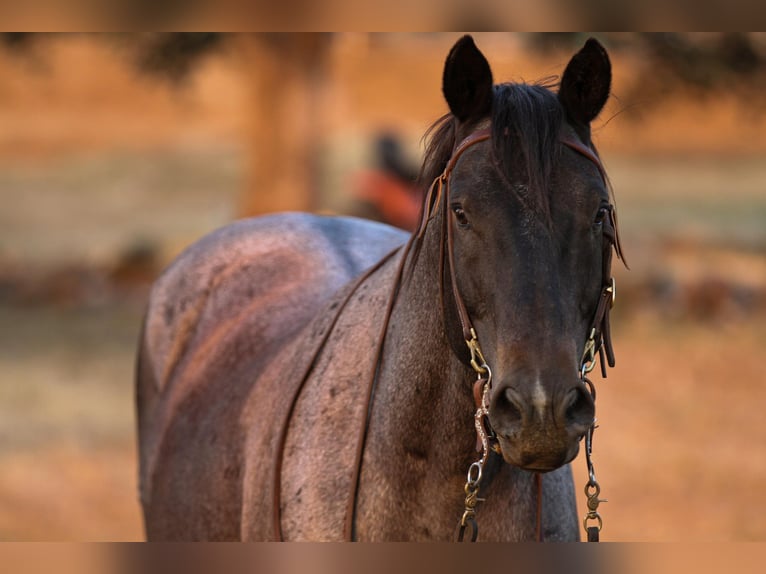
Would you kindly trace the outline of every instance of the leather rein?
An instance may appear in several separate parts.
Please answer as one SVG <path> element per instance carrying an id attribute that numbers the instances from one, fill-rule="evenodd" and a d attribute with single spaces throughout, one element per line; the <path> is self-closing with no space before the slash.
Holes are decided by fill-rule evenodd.
<path id="1" fill-rule="evenodd" d="M 439 204 L 443 202 L 447 244 L 441 243 L 441 261 L 447 260 L 451 287 L 463 335 L 470 354 L 470 364 L 478 376 L 472 388 L 477 409 L 474 422 L 477 434 L 477 450 L 482 453 L 481 459 L 470 466 L 465 487 L 466 497 L 465 511 L 458 525 L 457 540 L 462 541 L 466 530 L 470 529 L 472 542 L 478 538 L 475 510 L 483 467 L 491 450 L 500 451 L 488 419 L 488 399 L 491 386 L 491 370 L 481 351 L 477 335 L 457 285 L 454 257 L 454 226 L 449 215 L 450 177 L 459 159 L 468 148 L 491 138 L 491 129 L 487 127 L 475 131 L 457 144 L 442 174 L 436 178 L 428 190 L 418 226 L 406 244 L 393 250 L 355 280 L 338 306 L 336 314 L 322 336 L 285 413 L 276 445 L 272 476 L 273 513 L 272 518 L 272 540 L 283 540 L 281 525 L 281 471 L 289 425 L 298 399 L 341 314 L 360 286 L 401 250 L 402 255 L 395 274 L 394 287 L 388 303 L 369 380 L 364 408 L 365 418 L 358 436 L 352 480 L 352 492 L 347 505 L 344 532 L 345 541 L 355 541 L 356 510 L 362 461 L 374 392 L 386 334 L 408 257 L 415 242 L 421 239 Z M 602 273 L 602 289 L 596 312 L 590 327 L 582 359 L 580 377 L 595 399 L 595 387 L 586 375 L 594 368 L 596 353 L 600 356 L 602 374 L 606 378 L 605 355 L 610 367 L 615 365 L 609 326 L 609 311 L 614 301 L 615 285 L 610 273 L 612 248 L 624 263 L 614 207 L 609 205 L 604 222 L 604 239 Z M 597 538 L 603 522 L 597 511 L 600 489 L 595 479 L 591 457 L 592 435 L 596 420 L 586 435 L 586 452 L 589 474 L 586 490 L 589 512 L 584 521 L 589 540 Z M 606 185 L 608 180 L 600 160 L 592 149 L 572 139 L 561 139 L 561 143 L 595 163 Z M 542 542 L 542 475 L 535 474 L 538 493 L 537 522 L 537 539 Z M 591 520 L 597 521 L 597 526 L 588 526 Z"/>

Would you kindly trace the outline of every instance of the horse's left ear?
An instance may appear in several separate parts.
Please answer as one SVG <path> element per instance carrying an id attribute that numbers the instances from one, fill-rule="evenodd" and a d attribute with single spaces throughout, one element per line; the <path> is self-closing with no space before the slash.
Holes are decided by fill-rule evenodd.
<path id="1" fill-rule="evenodd" d="M 606 51 L 596 39 L 590 38 L 579 52 L 573 56 L 566 68 L 562 78 L 558 96 L 570 119 L 584 126 L 588 126 L 592 120 L 596 118 L 607 101 L 610 92 L 611 80 L 611 64 Z"/>
<path id="2" fill-rule="evenodd" d="M 479 119 L 489 114 L 491 110 L 493 94 L 493 79 L 489 64 L 484 56 L 476 46 L 471 36 L 465 35 L 452 48 L 446 60 L 443 75 L 442 90 L 451 112 L 461 122 Z"/>

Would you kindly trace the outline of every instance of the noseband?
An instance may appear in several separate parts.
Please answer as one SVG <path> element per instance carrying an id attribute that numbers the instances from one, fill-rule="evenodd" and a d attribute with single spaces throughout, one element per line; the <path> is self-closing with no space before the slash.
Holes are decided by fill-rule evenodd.
<path id="1" fill-rule="evenodd" d="M 450 178 L 459 159 L 468 148 L 491 138 L 491 128 L 485 127 L 470 134 L 457 145 L 442 174 L 435 179 L 424 202 L 424 211 L 415 235 L 421 238 L 443 195 L 446 236 L 446 256 L 452 293 L 464 339 L 470 353 L 469 363 L 477 374 L 473 395 L 476 404 L 475 427 L 477 434 L 477 450 L 481 452 L 481 457 L 469 467 L 465 488 L 465 509 L 458 526 L 458 540 L 463 541 L 467 529 L 471 530 L 471 541 L 478 538 L 478 528 L 475 518 L 482 472 L 490 451 L 499 452 L 499 446 L 489 423 L 489 397 L 492 380 L 491 370 L 482 353 L 476 332 L 457 284 L 454 256 L 454 226 L 449 215 L 450 197 Z M 589 328 L 580 366 L 580 379 L 588 389 L 594 401 L 596 397 L 595 386 L 586 375 L 595 367 L 597 352 L 600 359 L 602 375 L 606 377 L 606 364 L 613 368 L 615 362 L 608 314 L 615 301 L 615 282 L 611 274 L 612 248 L 623 262 L 624 260 L 617 229 L 617 221 L 614 206 L 610 204 L 604 220 L 602 258 L 602 288 L 595 314 Z M 585 437 L 585 448 L 589 478 L 585 490 L 588 500 L 588 512 L 583 521 L 589 541 L 597 541 L 603 523 L 598 511 L 600 488 L 596 479 L 591 456 L 593 432 L 595 428 L 595 418 Z M 609 185 L 602 163 L 594 151 L 580 142 L 569 138 L 562 138 L 561 143 L 588 159 L 597 167 L 604 183 Z M 542 490 L 541 475 L 537 474 L 538 502 L 537 539 L 542 540 L 541 514 Z"/>

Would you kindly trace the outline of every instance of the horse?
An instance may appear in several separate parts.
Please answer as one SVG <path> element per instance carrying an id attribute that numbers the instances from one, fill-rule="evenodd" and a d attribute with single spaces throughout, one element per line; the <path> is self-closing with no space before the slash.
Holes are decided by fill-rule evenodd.
<path id="1" fill-rule="evenodd" d="M 594 390 L 586 374 L 598 359 L 615 364 L 607 320 L 615 289 L 609 272 L 613 250 L 621 257 L 611 190 L 591 137 L 591 125 L 609 98 L 612 68 L 606 50 L 592 38 L 568 62 L 559 84 L 494 83 L 489 63 L 470 36 L 461 37 L 451 49 L 444 64 L 442 88 L 449 111 L 431 127 L 421 174 L 424 196 L 418 228 L 410 234 L 380 223 L 349 217 L 283 213 L 236 221 L 199 240 L 172 262 L 152 287 L 140 338 L 135 372 L 140 496 L 148 540 L 446 541 L 467 533 L 484 541 L 580 540 L 571 464 L 595 424 Z"/>

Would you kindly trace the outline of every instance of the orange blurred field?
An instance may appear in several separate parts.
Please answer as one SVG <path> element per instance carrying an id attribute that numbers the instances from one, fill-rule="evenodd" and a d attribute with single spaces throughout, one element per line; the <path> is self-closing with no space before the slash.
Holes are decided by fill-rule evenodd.
<path id="1" fill-rule="evenodd" d="M 0 540 L 141 540 L 143 531 L 137 499 L 132 386 L 133 353 L 148 285 L 153 273 L 189 242 L 238 216 L 238 205 L 250 190 L 251 116 L 250 51 L 236 43 L 205 59 L 186 86 L 179 88 L 137 74 L 129 64 L 130 41 L 79 36 L 57 38 L 20 57 L 0 52 L 0 312 Z M 617 365 L 606 381 L 597 380 L 599 429 L 594 439 L 596 470 L 605 498 L 603 539 L 618 541 L 765 541 L 766 427 L 761 407 L 766 403 L 766 148 L 766 114 L 724 95 L 702 101 L 677 93 L 631 114 L 635 102 L 613 101 L 595 135 L 615 189 L 630 271 L 617 270 L 618 302 L 613 320 Z M 324 91 L 322 208 L 344 210 L 347 176 L 369 157 L 369 138 L 379 129 L 396 128 L 415 156 L 420 135 L 444 110 L 439 85 L 443 58 L 457 35 L 342 36 L 333 47 Z M 559 72 L 569 56 L 555 54 L 545 59 L 522 52 L 518 38 L 480 34 L 476 40 L 491 61 L 496 79 L 531 80 Z M 622 96 L 635 75 L 645 71 L 639 54 L 614 56 L 615 94 Z M 584 461 L 574 462 L 578 485 L 585 481 Z M 148 246 L 152 249 L 145 260 L 135 254 Z"/>

